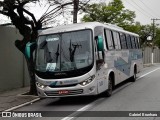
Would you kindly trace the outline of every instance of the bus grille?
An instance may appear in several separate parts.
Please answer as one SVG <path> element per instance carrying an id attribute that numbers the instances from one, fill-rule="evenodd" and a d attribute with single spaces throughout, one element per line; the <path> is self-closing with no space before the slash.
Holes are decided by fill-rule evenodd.
<path id="1" fill-rule="evenodd" d="M 52 88 L 56 88 L 69 87 L 73 87 L 77 85 L 78 84 L 72 84 L 70 85 L 65 85 L 53 86 L 50 85 L 49 87 Z"/>
<path id="2" fill-rule="evenodd" d="M 82 94 L 83 93 L 83 89 L 80 89 L 76 90 L 69 90 L 69 93 L 67 94 L 59 94 L 59 91 L 47 91 L 44 93 L 48 96 L 61 96 L 74 95 Z"/>

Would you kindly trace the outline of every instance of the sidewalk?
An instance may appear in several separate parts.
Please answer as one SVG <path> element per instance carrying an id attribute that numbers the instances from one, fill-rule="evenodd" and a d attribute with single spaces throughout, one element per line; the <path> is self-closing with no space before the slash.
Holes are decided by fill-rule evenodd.
<path id="1" fill-rule="evenodd" d="M 29 87 L 24 87 L 26 88 L 20 88 L 9 91 L 4 92 L 0 92 L 0 111 L 3 111 L 19 105 L 23 104 L 27 102 L 29 102 L 33 100 L 38 98 L 38 96 L 26 95 L 21 95 L 29 91 Z"/>

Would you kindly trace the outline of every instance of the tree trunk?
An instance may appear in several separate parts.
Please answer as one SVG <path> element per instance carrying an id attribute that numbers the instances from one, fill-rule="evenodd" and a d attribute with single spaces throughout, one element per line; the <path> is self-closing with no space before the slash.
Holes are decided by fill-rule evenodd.
<path id="1" fill-rule="evenodd" d="M 34 58 L 28 59 L 26 58 L 27 65 L 30 79 L 30 89 L 29 94 L 32 95 L 37 95 L 36 83 L 35 76 L 35 68 L 34 70 L 35 65 L 33 59 Z"/>
<path id="2" fill-rule="evenodd" d="M 34 67 L 35 69 L 35 64 L 33 58 L 33 52 L 35 48 L 31 50 L 31 57 L 29 58 L 26 57 L 25 50 L 26 44 L 24 43 L 25 39 L 21 40 L 23 41 L 17 40 L 15 42 L 15 46 L 22 52 L 25 57 L 28 69 L 30 80 L 30 90 L 28 94 L 33 95 L 37 95 L 36 85 L 35 81 L 36 83 L 35 76 L 35 71 Z"/>

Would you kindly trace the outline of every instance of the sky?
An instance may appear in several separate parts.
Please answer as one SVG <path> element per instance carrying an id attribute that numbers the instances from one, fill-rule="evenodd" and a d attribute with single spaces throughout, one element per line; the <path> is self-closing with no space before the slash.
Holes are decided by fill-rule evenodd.
<path id="1" fill-rule="evenodd" d="M 122 1 L 127 9 L 129 9 L 133 11 L 135 11 L 136 15 L 136 21 L 142 22 L 140 23 L 142 24 L 150 24 L 154 21 L 150 20 L 154 18 L 160 19 L 160 0 L 122 0 Z M 160 20 L 158 20 L 157 19 L 156 24 L 160 24 Z"/>
<path id="2" fill-rule="evenodd" d="M 150 20 L 154 18 L 160 19 L 160 0 L 122 0 L 123 4 L 124 4 L 125 8 L 130 10 L 135 11 L 136 17 L 135 21 L 139 21 L 140 23 L 145 25 L 146 24 L 150 24 L 154 21 Z M 45 10 L 45 8 L 41 6 L 40 8 L 38 3 L 37 5 L 31 5 L 29 9 L 32 13 L 33 12 L 37 19 L 40 17 Z M 1 15 L 0 16 L 0 22 L 3 21 L 5 22 L 8 21 L 8 18 L 6 18 Z M 100 0 L 99 1 L 104 2 L 108 3 L 112 0 Z M 158 20 L 157 19 L 156 24 L 160 24 L 160 20 Z M 93 2 L 97 2 L 98 0 L 92 0 L 91 0 L 92 4 Z M 67 23 L 70 23 L 72 19 L 71 17 Z M 77 17 L 79 18 L 79 23 L 80 21 L 81 16 Z"/>

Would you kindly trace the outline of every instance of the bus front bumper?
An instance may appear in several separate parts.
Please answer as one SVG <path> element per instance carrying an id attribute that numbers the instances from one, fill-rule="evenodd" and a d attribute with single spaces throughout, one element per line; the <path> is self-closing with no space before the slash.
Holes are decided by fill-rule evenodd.
<path id="1" fill-rule="evenodd" d="M 80 84 L 75 85 L 77 86 L 71 87 L 66 87 L 52 88 L 48 86 L 47 86 L 43 88 L 42 88 L 38 86 L 37 87 L 38 96 L 42 98 L 53 97 L 62 97 L 77 96 L 83 96 L 96 95 L 97 93 L 97 83 L 94 81 L 92 81 L 92 82 L 85 86 L 81 86 Z"/>

